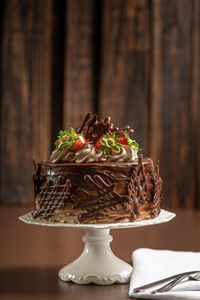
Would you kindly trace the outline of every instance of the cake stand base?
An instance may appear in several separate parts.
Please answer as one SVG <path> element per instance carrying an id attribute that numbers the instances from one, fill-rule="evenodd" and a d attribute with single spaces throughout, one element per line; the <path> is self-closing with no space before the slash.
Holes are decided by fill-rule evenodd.
<path id="1" fill-rule="evenodd" d="M 109 233 L 111 229 L 85 229 L 85 235 L 83 238 L 83 242 L 85 243 L 85 247 L 83 253 L 74 261 L 59 271 L 59 276 L 62 281 L 72 281 L 78 284 L 86 284 L 93 283 L 101 285 L 109 285 L 115 283 L 125 283 L 129 282 L 130 276 L 132 271 L 132 267 L 128 264 L 115 256 L 112 252 L 110 246 L 110 242 L 112 241 L 112 237 Z"/>
<path id="2" fill-rule="evenodd" d="M 86 284 L 93 283 L 101 285 L 109 285 L 115 283 L 124 283 L 129 282 L 130 276 L 133 268 L 128 264 L 115 256 L 110 249 L 110 242 L 112 241 L 112 237 L 109 233 L 110 229 L 122 229 L 153 225 L 168 222 L 175 217 L 175 214 L 162 209 L 159 215 L 152 219 L 123 223 L 93 224 L 78 224 L 70 223 L 70 218 L 68 223 L 51 222 L 46 220 L 36 219 L 33 218 L 31 212 L 19 217 L 20 220 L 26 223 L 35 225 L 52 227 L 84 229 L 86 234 L 83 238 L 85 245 L 84 250 L 80 257 L 59 271 L 59 276 L 62 281 L 72 281 L 78 284 Z"/>

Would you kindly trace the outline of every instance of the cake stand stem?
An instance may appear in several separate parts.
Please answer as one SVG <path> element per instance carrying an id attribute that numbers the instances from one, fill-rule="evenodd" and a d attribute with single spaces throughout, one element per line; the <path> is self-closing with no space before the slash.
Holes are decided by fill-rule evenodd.
<path id="1" fill-rule="evenodd" d="M 78 284 L 86 284 L 93 283 L 101 285 L 107 285 L 112 284 L 116 282 L 121 283 L 125 283 L 129 281 L 132 270 L 131 266 L 117 257 L 113 254 L 110 247 L 110 243 L 113 238 L 109 233 L 111 229 L 85 229 L 85 235 L 82 239 L 85 244 L 85 247 L 82 254 L 74 261 L 60 270 L 59 275 L 60 279 L 64 281 L 72 281 Z"/>

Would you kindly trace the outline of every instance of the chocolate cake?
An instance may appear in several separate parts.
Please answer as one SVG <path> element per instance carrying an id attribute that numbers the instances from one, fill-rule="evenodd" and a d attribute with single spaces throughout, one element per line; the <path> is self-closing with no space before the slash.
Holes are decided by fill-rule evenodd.
<path id="1" fill-rule="evenodd" d="M 129 222 L 153 218 L 159 215 L 160 211 L 160 203 L 162 196 L 162 181 L 160 177 L 158 163 L 155 169 L 152 159 L 136 154 L 140 150 L 138 144 L 128 136 L 134 131 L 128 126 L 121 128 L 114 127 L 111 121 L 108 117 L 101 121 L 97 121 L 97 116 L 88 113 L 82 125 L 75 129 L 71 129 L 71 133 L 66 131 L 61 131 L 56 142 L 56 149 L 52 154 L 49 161 L 34 164 L 35 168 L 33 176 L 34 186 L 34 202 L 35 208 L 32 214 L 34 218 L 43 218 L 55 222 L 94 223 Z"/>

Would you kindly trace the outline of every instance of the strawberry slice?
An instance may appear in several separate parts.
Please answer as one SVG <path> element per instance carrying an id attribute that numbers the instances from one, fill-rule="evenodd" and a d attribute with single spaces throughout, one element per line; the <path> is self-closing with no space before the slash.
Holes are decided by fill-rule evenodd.
<path id="1" fill-rule="evenodd" d="M 85 138 L 82 134 L 77 134 L 73 128 L 71 128 L 71 133 L 66 131 L 60 131 L 58 137 L 58 138 L 55 144 L 56 145 L 56 149 L 62 150 L 63 149 L 68 149 L 73 152 L 74 152 L 78 151 L 83 144 L 87 142 Z"/>

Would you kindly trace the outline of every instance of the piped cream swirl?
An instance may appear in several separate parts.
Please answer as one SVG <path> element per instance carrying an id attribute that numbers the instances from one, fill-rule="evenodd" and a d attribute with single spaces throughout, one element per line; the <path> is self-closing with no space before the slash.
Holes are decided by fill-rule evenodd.
<path id="1" fill-rule="evenodd" d="M 111 161 L 126 162 L 135 160 L 138 156 L 137 157 L 137 152 L 132 149 L 129 145 L 122 145 L 122 147 L 121 147 L 119 152 L 117 152 L 111 156 L 110 155 L 108 160 Z"/>
<path id="2" fill-rule="evenodd" d="M 86 163 L 95 162 L 104 162 L 108 161 L 112 162 L 127 162 L 135 160 L 138 156 L 137 157 L 137 152 L 132 149 L 129 145 L 123 145 L 121 146 L 119 151 L 114 153 L 112 156 L 104 153 L 88 143 L 85 143 L 76 153 L 72 152 L 66 149 L 60 150 L 55 150 L 52 154 L 50 158 L 51 163 L 64 162 Z"/>

